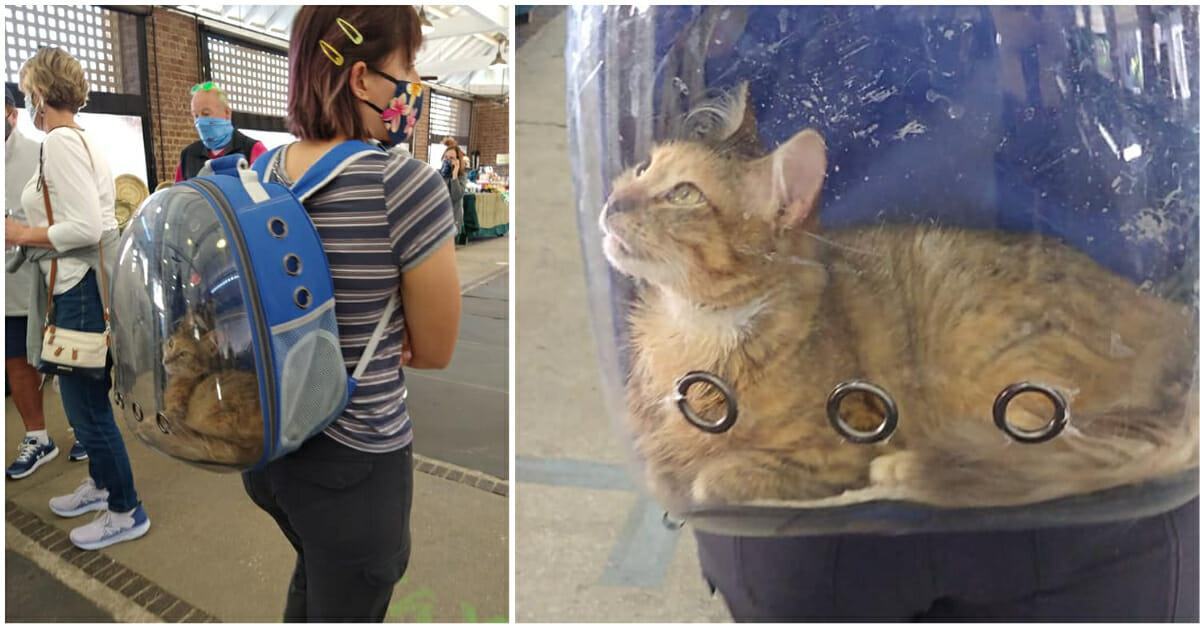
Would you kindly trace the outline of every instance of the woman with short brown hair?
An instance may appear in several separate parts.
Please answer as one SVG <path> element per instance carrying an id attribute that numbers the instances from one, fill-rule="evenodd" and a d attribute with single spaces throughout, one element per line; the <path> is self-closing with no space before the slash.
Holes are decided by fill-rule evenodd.
<path id="1" fill-rule="evenodd" d="M 409 522 L 412 494 L 412 428 L 405 402 L 404 367 L 445 368 L 454 350 L 460 313 L 459 287 L 452 241 L 454 226 L 447 191 L 436 171 L 405 153 L 380 150 L 351 162 L 304 202 L 323 243 L 333 277 L 338 327 L 346 369 L 354 369 L 390 298 L 399 291 L 403 298 L 343 414 L 324 431 L 290 454 L 242 477 L 250 498 L 273 517 L 298 553 L 283 615 L 286 621 L 383 620 L 394 585 L 406 570 L 410 552 Z M 290 47 L 289 128 L 300 140 L 264 155 L 267 180 L 291 187 L 326 152 L 348 140 L 379 141 L 386 144 L 407 143 L 415 127 L 424 94 L 413 65 L 421 40 L 419 16 L 411 6 L 302 6 L 294 20 Z"/>

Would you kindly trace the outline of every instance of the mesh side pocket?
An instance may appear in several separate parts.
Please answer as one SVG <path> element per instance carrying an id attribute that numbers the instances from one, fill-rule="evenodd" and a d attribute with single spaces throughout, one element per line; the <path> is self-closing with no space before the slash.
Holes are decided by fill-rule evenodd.
<path id="1" fill-rule="evenodd" d="M 280 402 L 280 453 L 291 451 L 324 427 L 341 412 L 347 402 L 347 375 L 338 337 L 333 301 L 331 300 L 308 316 L 272 329 L 272 341 L 277 359 Z"/>

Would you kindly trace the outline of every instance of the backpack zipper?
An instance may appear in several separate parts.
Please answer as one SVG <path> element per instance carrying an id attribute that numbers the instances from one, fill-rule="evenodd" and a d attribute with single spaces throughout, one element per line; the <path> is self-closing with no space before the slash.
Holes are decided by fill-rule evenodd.
<path id="1" fill-rule="evenodd" d="M 234 244 L 243 263 L 248 264 L 250 259 L 248 249 L 240 231 L 237 227 L 238 223 L 235 212 L 221 194 L 219 188 L 210 182 L 198 178 L 185 181 L 183 185 L 190 184 L 200 189 L 220 210 L 225 221 L 230 227 L 227 232 Z M 269 332 L 265 324 L 265 315 L 258 297 L 259 293 L 254 274 L 251 270 L 242 274 L 249 287 L 250 306 L 253 311 L 252 323 L 255 327 L 259 355 L 265 361 L 271 355 L 269 343 Z M 269 459 L 273 454 L 278 436 L 277 413 L 275 402 L 276 391 L 273 371 L 264 364 L 261 370 L 266 386 L 266 412 L 268 431 L 268 440 L 264 445 L 262 458 L 256 466 Z"/>

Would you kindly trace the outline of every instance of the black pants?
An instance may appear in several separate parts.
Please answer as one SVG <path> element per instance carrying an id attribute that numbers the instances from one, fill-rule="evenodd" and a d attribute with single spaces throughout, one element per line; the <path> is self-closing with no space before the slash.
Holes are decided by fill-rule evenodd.
<path id="1" fill-rule="evenodd" d="M 783 538 L 742 538 L 696 533 L 705 579 L 722 594 L 734 618 L 740 621 L 858 620 L 1113 620 L 1196 621 L 1198 610 L 1198 503 L 1194 500 L 1179 509 L 1149 518 L 1121 523 L 1021 531 L 887 536 L 859 535 Z"/>
<path id="2" fill-rule="evenodd" d="M 253 502 L 272 516 L 298 553 L 287 597 L 283 620 L 290 622 L 317 621 L 383 621 L 394 587 L 406 570 L 410 553 L 409 520 L 412 500 L 413 470 L 411 446 L 395 452 L 380 454 L 358 452 L 319 434 L 290 455 L 270 463 L 264 470 L 242 474 L 245 487 Z"/>

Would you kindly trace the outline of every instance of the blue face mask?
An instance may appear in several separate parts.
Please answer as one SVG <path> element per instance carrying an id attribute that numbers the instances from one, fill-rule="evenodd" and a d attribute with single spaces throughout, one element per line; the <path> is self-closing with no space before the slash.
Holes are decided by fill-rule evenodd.
<path id="1" fill-rule="evenodd" d="M 369 69 L 379 75 L 392 81 L 395 85 L 394 93 L 386 108 L 382 108 L 372 102 L 364 100 L 367 105 L 380 113 L 388 133 L 390 144 L 396 145 L 408 142 L 414 132 L 421 113 L 423 102 L 423 86 L 419 83 L 413 83 L 395 78 L 385 73 L 368 66 Z"/>
<path id="2" fill-rule="evenodd" d="M 222 118 L 206 117 L 197 117 L 194 122 L 201 140 L 208 150 L 216 150 L 226 146 L 230 143 L 234 129 L 230 120 Z"/>

